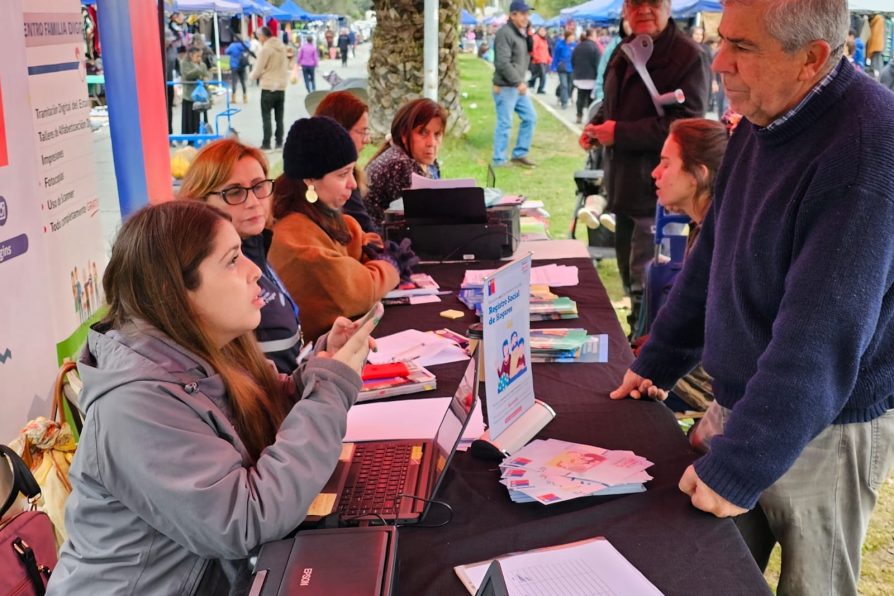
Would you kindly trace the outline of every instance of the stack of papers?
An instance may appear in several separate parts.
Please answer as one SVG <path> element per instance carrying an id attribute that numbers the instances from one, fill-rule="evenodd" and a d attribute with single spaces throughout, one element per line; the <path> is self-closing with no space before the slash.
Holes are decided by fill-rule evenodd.
<path id="1" fill-rule="evenodd" d="M 531 352 L 532 362 L 574 361 L 580 354 L 582 348 L 588 339 L 587 330 L 579 328 L 551 328 L 547 329 L 530 329 L 529 344 Z"/>
<path id="2" fill-rule="evenodd" d="M 564 596 L 622 594 L 626 596 L 660 596 L 661 592 L 652 584 L 604 538 L 598 537 L 577 542 L 502 556 L 498 559 L 508 596 L 526 596 L 532 594 L 543 596 L 559 595 Z M 455 566 L 454 570 L 470 594 L 474 596 L 483 582 L 491 561 L 484 561 L 475 564 Z"/>
<path id="3" fill-rule="evenodd" d="M 550 264 L 531 268 L 531 285 L 543 285 L 554 287 L 574 286 L 578 285 L 578 266 Z M 482 287 L 484 278 L 497 270 L 467 270 L 461 287 Z"/>
<path id="4" fill-rule="evenodd" d="M 389 336 L 376 338 L 377 351 L 368 353 L 368 361 L 373 364 L 384 364 L 394 362 L 413 362 L 419 366 L 425 367 L 468 360 L 469 356 L 467 352 L 450 339 L 433 333 L 427 333 L 413 329 L 409 329 Z"/>
<path id="5" fill-rule="evenodd" d="M 574 319 L 579 317 L 576 301 L 566 297 L 561 297 L 551 292 L 549 286 L 545 284 L 531 284 L 530 289 L 530 298 L 529 317 L 531 322 L 550 320 Z M 480 317 L 481 313 L 481 305 L 483 301 L 483 285 L 467 285 L 464 281 L 457 298 Z M 575 271 L 576 276 L 577 267 L 572 267 Z M 468 270 L 465 276 L 469 277 Z"/>
<path id="6" fill-rule="evenodd" d="M 383 305 L 387 306 L 423 304 L 433 302 L 441 302 L 439 295 L 449 293 L 447 292 L 441 292 L 438 284 L 432 277 L 426 274 L 412 274 L 408 282 L 402 282 L 397 289 L 393 290 L 385 295 L 382 300 Z"/>
<path id="7" fill-rule="evenodd" d="M 551 299 L 543 299 L 532 297 L 529 309 L 531 321 L 543 321 L 556 320 L 575 319 L 579 317 L 577 305 L 575 301 L 567 297 L 559 297 Z"/>
<path id="8" fill-rule="evenodd" d="M 552 338 L 543 338 L 538 335 L 543 333 L 567 331 L 563 329 L 532 329 L 530 339 L 532 351 L 531 361 L 537 363 L 604 363 L 608 362 L 608 346 L 609 342 L 607 334 L 586 335 L 580 347 L 571 352 L 553 352 L 549 346 Z M 535 344 L 535 337 L 545 342 Z M 543 348 L 535 352 L 535 345 Z M 579 332 L 584 330 L 576 329 L 571 331 Z"/>
<path id="9" fill-rule="evenodd" d="M 361 376 L 363 385 L 357 399 L 357 403 L 376 399 L 425 391 L 434 390 L 437 385 L 435 375 L 423 367 L 411 361 L 397 364 L 380 365 L 368 364 L 364 367 Z"/>
<path id="10" fill-rule="evenodd" d="M 597 447 L 551 439 L 533 441 L 500 464 L 501 474 L 501 484 L 507 486 L 511 500 L 518 503 L 537 502 L 547 505 L 587 496 L 600 496 L 645 492 L 644 483 L 653 478 L 645 470 L 654 464 L 630 451 L 612 451 Z"/>

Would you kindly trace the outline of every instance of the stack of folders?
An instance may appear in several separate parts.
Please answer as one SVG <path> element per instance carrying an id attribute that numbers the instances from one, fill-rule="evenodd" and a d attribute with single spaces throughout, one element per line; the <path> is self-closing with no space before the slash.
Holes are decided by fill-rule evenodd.
<path id="1" fill-rule="evenodd" d="M 579 316 L 576 302 L 568 297 L 561 297 L 553 293 L 547 285 L 538 284 L 530 286 L 530 298 L 529 317 L 532 322 L 552 320 L 575 319 Z M 483 286 L 477 285 L 467 285 L 467 281 L 464 281 L 459 293 L 459 299 L 469 308 L 473 310 L 480 317 L 483 298 Z"/>
<path id="2" fill-rule="evenodd" d="M 358 403 L 375 399 L 432 390 L 437 387 L 435 375 L 423 367 L 411 361 L 377 364 L 379 365 L 367 363 L 364 367 L 361 376 L 363 385 L 357 399 Z"/>
<path id="3" fill-rule="evenodd" d="M 398 305 L 422 303 L 434 300 L 425 298 L 439 295 L 441 292 L 438 284 L 430 275 L 421 273 L 411 275 L 409 281 L 403 282 L 395 289 L 385 295 L 381 302 L 386 306 L 393 306 Z"/>
<path id="4" fill-rule="evenodd" d="M 520 503 L 537 502 L 548 505 L 587 496 L 602 496 L 645 492 L 644 483 L 653 478 L 644 470 L 654 464 L 648 460 L 630 451 L 612 451 L 597 447 L 551 439 L 533 441 L 500 464 L 501 476 L 500 482 L 507 487 L 512 501 Z"/>
<path id="5" fill-rule="evenodd" d="M 549 328 L 545 329 L 530 329 L 529 341 L 532 362 L 575 362 L 580 356 L 583 347 L 589 339 L 586 329 L 576 328 Z"/>

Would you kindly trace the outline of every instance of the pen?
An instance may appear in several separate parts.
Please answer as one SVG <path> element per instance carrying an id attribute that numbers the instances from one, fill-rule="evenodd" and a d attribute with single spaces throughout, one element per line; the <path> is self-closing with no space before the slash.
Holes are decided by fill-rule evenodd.
<path id="1" fill-rule="evenodd" d="M 400 361 L 405 359 L 404 356 L 415 353 L 421 348 L 425 347 L 428 343 L 423 342 L 421 343 L 402 351 L 398 353 L 393 356 L 393 361 Z M 419 357 L 421 355 L 417 354 L 414 358 L 407 358 L 408 360 L 412 360 Z"/>

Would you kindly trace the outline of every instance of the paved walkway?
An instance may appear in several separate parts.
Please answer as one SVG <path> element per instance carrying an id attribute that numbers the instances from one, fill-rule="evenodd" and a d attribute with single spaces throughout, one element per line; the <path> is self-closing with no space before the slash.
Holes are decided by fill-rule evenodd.
<path id="1" fill-rule="evenodd" d="M 114 167 L 110 131 L 107 126 L 94 132 L 93 140 L 97 183 L 103 232 L 109 248 L 120 225 L 120 213 Z M 241 140 L 249 145 L 260 146 L 263 135 L 260 108 L 260 89 L 249 81 L 248 104 L 231 104 L 242 111 L 232 117 L 232 128 L 237 131 Z M 367 64 L 371 43 L 365 43 L 358 47 L 356 56 L 349 59 L 347 67 L 343 68 L 340 60 L 322 60 L 316 74 L 317 90 L 328 90 L 331 86 L 323 79 L 323 75 L 333 70 L 343 79 L 354 77 L 367 77 Z M 307 95 L 303 79 L 299 71 L 298 83 L 289 85 L 286 92 L 284 120 L 285 134 L 294 120 L 308 116 L 303 102 Z M 209 117 L 224 109 L 225 103 L 223 96 L 215 96 L 215 104 Z M 173 120 L 175 133 L 179 132 L 180 108 L 178 104 L 174 107 Z M 269 159 L 274 162 L 280 159 L 281 151 L 268 151 Z M 241 87 L 237 97 L 242 100 Z"/>

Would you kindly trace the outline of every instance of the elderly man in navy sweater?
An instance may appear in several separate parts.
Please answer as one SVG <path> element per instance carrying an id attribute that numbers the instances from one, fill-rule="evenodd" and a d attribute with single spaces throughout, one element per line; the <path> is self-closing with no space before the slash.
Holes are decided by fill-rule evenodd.
<path id="1" fill-rule="evenodd" d="M 693 434 L 693 444 L 708 451 L 686 470 L 679 484 L 695 507 L 721 517 L 734 516 L 759 565 L 764 565 L 775 541 L 782 545 L 782 568 L 778 594 L 856 594 L 861 547 L 878 491 L 894 463 L 894 171 L 894 95 L 841 58 L 849 22 L 847 0 L 726 0 L 719 32 L 723 39 L 712 68 L 720 74 L 732 108 L 746 117 L 731 138 L 717 182 L 714 203 L 696 245 L 652 329 L 651 338 L 612 397 L 663 398 L 676 379 L 702 361 L 713 378 L 716 402 Z"/>

